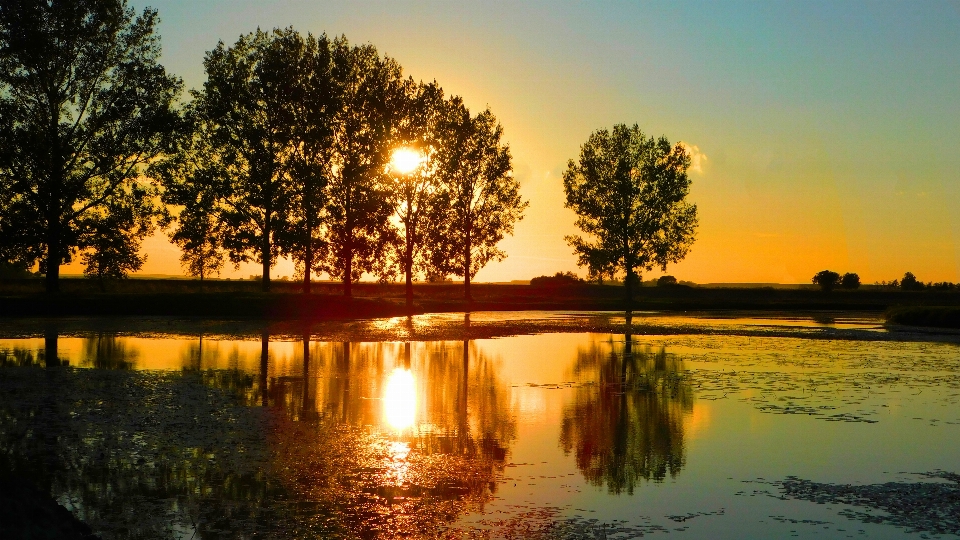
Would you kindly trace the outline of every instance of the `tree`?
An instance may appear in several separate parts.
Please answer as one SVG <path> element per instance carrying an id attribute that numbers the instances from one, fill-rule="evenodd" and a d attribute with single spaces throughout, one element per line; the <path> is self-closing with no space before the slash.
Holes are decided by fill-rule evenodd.
<path id="1" fill-rule="evenodd" d="M 176 150 L 170 153 L 166 158 L 151 165 L 148 173 L 153 177 L 159 179 L 164 188 L 162 200 L 169 208 L 173 208 L 176 214 L 167 216 L 164 225 L 176 224 L 169 237 L 181 250 L 180 262 L 189 275 L 200 277 L 201 283 L 207 275 L 219 272 L 225 262 L 222 241 L 224 232 L 219 214 L 226 187 L 224 183 L 225 174 L 210 143 L 209 127 L 192 109 L 188 109 L 187 117 L 191 120 Z"/>
<path id="2" fill-rule="evenodd" d="M 828 270 L 823 270 L 814 275 L 812 279 L 812 283 L 820 286 L 823 291 L 828 292 L 832 291 L 835 286 L 840 282 L 840 275 L 836 272 Z"/>
<path id="3" fill-rule="evenodd" d="M 626 301 L 631 302 L 635 283 L 639 281 L 636 270 L 651 270 L 656 266 L 665 271 L 667 264 L 683 260 L 694 240 L 697 223 L 696 206 L 685 201 L 691 184 L 686 172 L 690 165 L 690 159 L 681 143 L 672 147 L 665 137 L 657 139 L 645 136 L 637 125 L 630 127 L 620 124 L 611 131 L 604 129 L 594 132 L 582 146 L 579 161 L 570 160 L 563 176 L 567 207 L 573 209 L 578 216 L 576 225 L 590 237 L 570 236 L 565 238 L 583 262 L 600 261 L 624 274 Z"/>
<path id="4" fill-rule="evenodd" d="M 416 84 L 408 79 L 405 83 L 405 94 L 404 107 L 394 128 L 394 144 L 401 148 L 394 154 L 412 162 L 405 165 L 412 170 L 391 170 L 395 184 L 393 198 L 397 205 L 396 212 L 402 231 L 398 239 L 401 245 L 398 251 L 400 262 L 405 279 L 405 292 L 407 307 L 412 306 L 414 273 L 420 268 L 429 273 L 429 260 L 424 257 L 424 240 L 428 237 L 429 217 L 437 204 L 441 204 L 438 177 L 440 166 L 438 156 L 444 143 L 442 135 L 442 126 L 446 104 L 442 90 L 436 82 Z M 397 164 L 391 163 L 391 169 L 399 168 Z"/>
<path id="5" fill-rule="evenodd" d="M 513 233 L 514 224 L 521 219 L 528 204 L 519 194 L 519 184 L 513 176 L 509 148 L 502 140 L 503 129 L 489 109 L 472 116 L 459 97 L 449 99 L 447 117 L 443 126 L 445 142 L 439 154 L 441 190 L 439 197 L 440 201 L 430 219 L 432 224 L 430 263 L 442 274 L 453 274 L 464 278 L 465 300 L 471 300 L 470 283 L 478 271 L 491 261 L 502 261 L 507 255 L 495 246 L 506 236 Z"/>
<path id="6" fill-rule="evenodd" d="M 143 166 L 165 151 L 179 124 L 175 104 L 182 84 L 159 64 L 160 42 L 154 31 L 159 19 L 156 11 L 147 9 L 138 17 L 124 0 L 78 0 L 70 1 L 12 0 L 0 3 L 0 118 L 0 183 L 5 200 L 0 205 L 0 234 L 6 255 L 31 266 L 39 261 L 48 292 L 59 290 L 59 270 L 80 247 L 82 233 L 114 208 L 110 200 L 132 190 Z"/>
<path id="7" fill-rule="evenodd" d="M 373 45 L 350 46 L 344 37 L 333 42 L 334 77 L 339 83 L 341 104 L 333 122 L 333 143 L 326 194 L 325 225 L 327 241 L 317 268 L 343 281 L 344 296 L 352 296 L 352 282 L 366 272 L 381 272 L 386 271 L 384 253 L 389 245 L 395 242 L 395 230 L 388 221 L 394 210 L 391 185 L 386 170 L 391 153 L 391 131 L 403 97 L 401 67 L 391 58 L 381 57 Z"/>
<path id="8" fill-rule="evenodd" d="M 327 200 L 326 190 L 331 167 L 333 144 L 333 121 L 340 108 L 340 88 L 335 76 L 331 41 L 324 34 L 317 38 L 309 33 L 305 38 L 296 32 L 288 31 L 277 37 L 285 58 L 290 67 L 287 74 L 293 78 L 288 88 L 291 94 L 284 102 L 291 122 L 290 143 L 283 165 L 291 187 L 291 213 L 281 239 L 283 253 L 291 256 L 302 274 L 304 294 L 311 290 L 311 273 L 317 262 L 317 254 L 322 253 L 326 242 L 323 236 L 322 219 Z"/>
<path id="9" fill-rule="evenodd" d="M 677 279 L 673 276 L 665 275 L 658 278 L 657 283 L 657 287 L 669 287 L 677 285 L 678 283 Z"/>
<path id="10" fill-rule="evenodd" d="M 206 55 L 204 62 L 207 79 L 202 90 L 194 93 L 194 106 L 202 121 L 209 125 L 209 138 L 224 178 L 225 188 L 219 215 L 224 231 L 223 244 L 235 265 L 252 259 L 262 264 L 262 290 L 270 289 L 270 270 L 282 249 L 277 237 L 288 225 L 292 194 L 283 166 L 283 160 L 290 146 L 292 125 L 290 100 L 295 99 L 298 65 L 286 57 L 285 38 L 294 31 L 277 29 L 269 33 L 259 30 L 241 37 L 231 48 L 221 43 Z"/>
<path id="11" fill-rule="evenodd" d="M 921 290 L 924 288 L 924 284 L 916 278 L 916 276 L 911 272 L 906 272 L 901 280 L 899 285 L 902 290 L 907 291 L 912 291 Z"/>
<path id="12" fill-rule="evenodd" d="M 861 284 L 859 275 L 855 273 L 850 273 L 848 272 L 843 275 L 840 281 L 840 286 L 845 289 L 855 289 L 859 288 Z"/>
<path id="13" fill-rule="evenodd" d="M 588 268 L 588 280 L 596 280 L 598 284 L 603 285 L 604 277 L 608 277 L 612 280 L 616 272 L 616 268 L 612 260 L 611 253 L 601 248 L 593 246 L 581 238 L 567 239 L 570 241 L 578 255 L 578 266 Z"/>
<path id="14" fill-rule="evenodd" d="M 154 231 L 153 217 L 158 213 L 153 203 L 155 196 L 153 188 L 135 184 L 130 193 L 123 196 L 114 196 L 106 205 L 99 208 L 100 213 L 85 220 L 85 228 L 81 235 L 81 245 L 86 248 L 81 257 L 84 267 L 84 274 L 91 278 L 98 278 L 101 290 L 105 289 L 104 278 L 125 279 L 129 273 L 139 270 L 146 260 L 146 256 L 139 253 L 142 240 Z"/>

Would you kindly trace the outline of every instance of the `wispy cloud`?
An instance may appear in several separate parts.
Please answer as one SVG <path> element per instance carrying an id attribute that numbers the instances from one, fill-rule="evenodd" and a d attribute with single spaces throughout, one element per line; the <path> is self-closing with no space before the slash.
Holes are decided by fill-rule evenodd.
<path id="1" fill-rule="evenodd" d="M 690 170 L 694 172 L 701 173 L 703 172 L 703 167 L 709 159 L 705 154 L 701 152 L 698 146 L 683 141 L 679 141 L 679 144 L 684 148 L 691 158 L 691 163 Z"/>

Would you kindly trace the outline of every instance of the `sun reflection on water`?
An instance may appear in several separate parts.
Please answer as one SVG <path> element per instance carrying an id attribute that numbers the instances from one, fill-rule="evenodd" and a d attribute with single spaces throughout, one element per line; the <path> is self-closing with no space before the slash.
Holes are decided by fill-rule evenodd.
<path id="1" fill-rule="evenodd" d="M 383 400 L 385 417 L 388 424 L 398 432 L 413 426 L 416 413 L 416 382 L 414 376 L 409 370 L 397 368 L 391 374 L 388 379 Z"/>

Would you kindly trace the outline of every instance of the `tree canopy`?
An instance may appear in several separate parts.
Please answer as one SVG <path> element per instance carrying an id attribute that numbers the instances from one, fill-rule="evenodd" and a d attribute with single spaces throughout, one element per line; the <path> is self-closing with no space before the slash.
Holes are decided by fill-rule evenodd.
<path id="1" fill-rule="evenodd" d="M 395 241 L 395 230 L 388 221 L 393 213 L 393 191 L 386 169 L 392 153 L 392 128 L 402 107 L 403 93 L 402 71 L 398 63 L 389 57 L 381 57 L 373 45 L 351 46 L 344 37 L 333 43 L 334 75 L 339 82 L 341 105 L 333 119 L 333 139 L 326 197 L 326 241 L 319 267 L 333 277 L 343 281 L 345 295 L 350 296 L 353 282 L 365 272 L 381 274 L 387 272 L 385 252 Z"/>
<path id="2" fill-rule="evenodd" d="M 139 181 L 142 168 L 168 148 L 180 124 L 175 104 L 182 87 L 180 80 L 168 74 L 159 63 L 160 42 L 155 30 L 158 20 L 157 11 L 146 9 L 138 17 L 124 0 L 77 0 L 69 2 L 50 2 L 39 0 L 12 0 L 0 4 L 0 203 L 0 256 L 30 266 L 39 262 L 49 291 L 59 290 L 59 270 L 90 238 L 84 234 L 114 208 L 121 207 Z M 132 240 L 128 235 L 116 241 Z"/>
<path id="3" fill-rule="evenodd" d="M 464 277 L 465 299 L 471 299 L 470 282 L 479 270 L 490 262 L 503 260 L 507 255 L 496 246 L 508 234 L 512 234 L 515 222 L 521 220 L 528 203 L 519 195 L 519 184 L 512 174 L 512 160 L 508 145 L 502 141 L 503 130 L 489 108 L 473 116 L 460 98 L 450 99 L 443 135 L 445 142 L 438 155 L 440 165 L 441 201 L 432 217 L 435 226 L 432 231 L 430 260 L 434 268 L 441 274 L 452 274 Z"/>
<path id="4" fill-rule="evenodd" d="M 824 270 L 815 274 L 812 279 L 812 283 L 820 286 L 823 291 L 828 292 L 832 291 L 840 281 L 841 277 L 839 273 L 828 270 Z"/>
<path id="5" fill-rule="evenodd" d="M 573 209 L 578 216 L 576 224 L 587 236 L 568 236 L 567 240 L 579 258 L 579 264 L 589 266 L 592 276 L 600 276 L 615 269 L 624 275 L 627 302 L 631 299 L 637 270 L 666 269 L 667 264 L 683 260 L 694 240 L 697 224 L 697 206 L 686 201 L 690 185 L 687 171 L 690 165 L 690 158 L 682 144 L 671 145 L 665 137 L 655 138 L 646 136 L 637 125 L 629 126 L 618 124 L 611 130 L 602 129 L 592 133 L 582 146 L 579 161 L 570 160 L 563 176 L 567 207 Z"/>

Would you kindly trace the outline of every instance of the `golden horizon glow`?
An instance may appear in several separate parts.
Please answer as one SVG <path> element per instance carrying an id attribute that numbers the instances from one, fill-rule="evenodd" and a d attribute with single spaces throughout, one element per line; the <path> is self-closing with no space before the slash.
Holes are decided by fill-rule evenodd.
<path id="1" fill-rule="evenodd" d="M 396 368 L 389 376 L 383 398 L 384 408 L 384 413 L 387 423 L 399 432 L 414 425 L 416 414 L 416 382 L 412 373 L 408 370 Z"/>
<path id="2" fill-rule="evenodd" d="M 399 148 L 393 152 L 391 160 L 391 168 L 396 171 L 402 174 L 409 174 L 418 168 L 425 158 L 418 151 L 408 148 Z"/>

